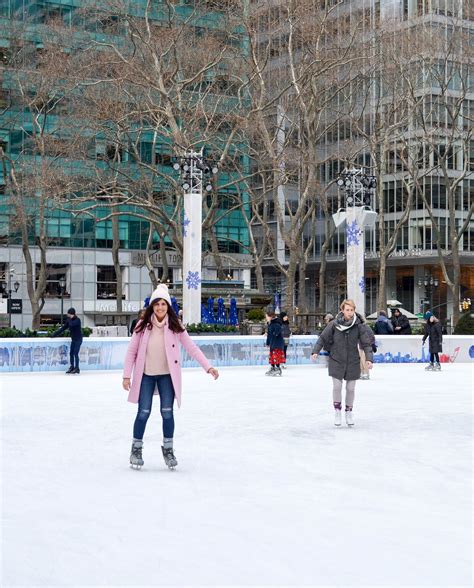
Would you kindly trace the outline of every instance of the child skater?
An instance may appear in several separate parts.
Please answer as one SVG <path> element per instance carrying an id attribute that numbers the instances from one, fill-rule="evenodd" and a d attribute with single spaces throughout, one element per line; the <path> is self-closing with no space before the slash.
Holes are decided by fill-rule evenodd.
<path id="1" fill-rule="evenodd" d="M 266 319 L 268 324 L 266 344 L 269 348 L 269 362 L 271 367 L 265 374 L 269 376 L 282 376 L 282 371 L 280 365 L 285 363 L 284 344 L 284 339 L 282 333 L 282 325 L 280 319 L 276 317 L 274 310 L 268 310 L 266 313 Z"/>
<path id="2" fill-rule="evenodd" d="M 423 345 L 428 337 L 429 342 L 430 364 L 424 369 L 428 371 L 440 371 L 441 369 L 439 357 L 439 353 L 442 352 L 442 329 L 438 319 L 428 310 L 425 314 L 426 322 L 424 328 L 424 333 L 422 341 Z"/>
<path id="3" fill-rule="evenodd" d="M 347 426 L 353 426 L 354 422 L 352 413 L 355 391 L 356 380 L 360 377 L 361 372 L 360 365 L 359 346 L 364 350 L 368 370 L 372 369 L 373 354 L 368 329 L 363 320 L 355 311 L 355 303 L 351 300 L 344 300 L 340 307 L 341 312 L 326 327 L 321 334 L 312 351 L 311 360 L 316 361 L 323 346 L 329 353 L 328 370 L 333 382 L 333 404 L 335 411 L 335 426 L 341 426 L 342 394 L 343 379 L 346 379 L 345 413 Z"/>
<path id="4" fill-rule="evenodd" d="M 151 412 L 153 396 L 158 393 L 160 397 L 160 410 L 163 421 L 163 441 L 162 452 L 166 464 L 171 470 L 178 464 L 173 451 L 174 424 L 173 407 L 175 398 L 179 408 L 181 401 L 181 345 L 185 348 L 188 354 L 199 362 L 205 371 L 217 379 L 219 374 L 192 340 L 173 310 L 168 289 L 165 285 L 159 285 L 151 295 L 149 305 L 133 331 L 126 355 L 123 373 L 123 388 L 129 392 L 128 401 L 134 403 L 138 403 L 138 410 L 133 429 L 133 436 L 130 463 L 132 467 L 140 468 L 144 464 L 142 453 L 144 431 Z"/>

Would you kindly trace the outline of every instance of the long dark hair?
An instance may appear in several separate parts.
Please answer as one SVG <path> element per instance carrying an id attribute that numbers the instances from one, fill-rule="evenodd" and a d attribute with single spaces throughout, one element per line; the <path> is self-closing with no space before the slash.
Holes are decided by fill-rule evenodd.
<path id="1" fill-rule="evenodd" d="M 152 326 L 153 306 L 160 300 L 165 300 L 163 299 L 159 298 L 154 300 L 150 304 L 145 310 L 144 316 L 138 323 L 133 332 L 139 333 L 145 330 L 145 328 L 151 329 L 153 325 Z M 167 312 L 168 318 L 168 327 L 172 332 L 176 333 L 180 333 L 185 331 L 176 313 L 166 300 L 166 302 L 168 308 Z"/>

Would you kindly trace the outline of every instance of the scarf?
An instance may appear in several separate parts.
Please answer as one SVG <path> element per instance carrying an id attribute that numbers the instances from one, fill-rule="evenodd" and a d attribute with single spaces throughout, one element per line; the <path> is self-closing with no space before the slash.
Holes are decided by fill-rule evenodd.
<path id="1" fill-rule="evenodd" d="M 335 328 L 339 330 L 340 331 L 344 331 L 349 329 L 354 326 L 357 320 L 357 316 L 358 315 L 354 314 L 353 318 L 348 321 L 345 320 L 342 312 L 340 312 L 337 316 L 335 320 Z"/>

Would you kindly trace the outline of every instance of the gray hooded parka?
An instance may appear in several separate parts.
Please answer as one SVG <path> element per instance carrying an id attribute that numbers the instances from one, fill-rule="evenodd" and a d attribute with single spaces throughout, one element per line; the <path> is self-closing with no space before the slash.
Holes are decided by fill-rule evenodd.
<path id="1" fill-rule="evenodd" d="M 312 354 L 319 354 L 322 348 L 329 352 L 328 369 L 329 367 L 329 376 L 333 377 L 339 380 L 356 380 L 360 378 L 360 366 L 359 345 L 363 349 L 367 361 L 373 361 L 373 355 L 371 343 L 371 339 L 369 331 L 370 327 L 363 323 L 359 315 L 355 314 L 352 323 L 348 326 L 338 323 L 338 319 L 343 316 L 341 312 L 335 320 L 331 321 L 322 332 L 313 349 Z"/>

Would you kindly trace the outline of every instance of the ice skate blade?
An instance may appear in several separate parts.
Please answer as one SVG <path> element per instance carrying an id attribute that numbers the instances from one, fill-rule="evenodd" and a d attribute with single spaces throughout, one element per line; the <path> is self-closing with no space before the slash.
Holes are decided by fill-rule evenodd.
<path id="1" fill-rule="evenodd" d="M 139 470 L 142 468 L 142 465 L 134 464 L 130 464 L 130 468 L 132 469 Z"/>
<path id="2" fill-rule="evenodd" d="M 335 427 L 339 427 L 342 425 L 340 423 L 338 424 L 335 423 L 334 425 Z"/>

